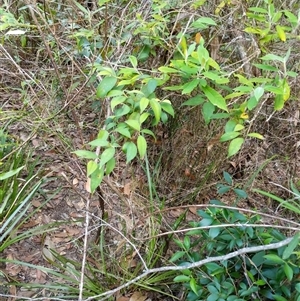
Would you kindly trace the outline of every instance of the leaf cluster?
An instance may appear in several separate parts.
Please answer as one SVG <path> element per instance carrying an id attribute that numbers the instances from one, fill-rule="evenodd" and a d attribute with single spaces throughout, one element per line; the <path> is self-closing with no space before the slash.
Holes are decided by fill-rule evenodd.
<path id="1" fill-rule="evenodd" d="M 299 232 L 288 245 L 273 251 L 261 251 L 254 254 L 249 254 L 218 262 L 207 263 L 200 269 L 196 271 L 186 270 L 173 281 L 183 284 L 186 290 L 188 301 L 204 300 L 217 301 L 230 300 L 276 300 L 280 301 L 295 300 L 300 300 L 300 284 L 298 278 L 300 274 L 299 261 Z M 198 261 L 206 257 L 210 257 L 224 255 L 247 246 L 257 246 L 277 242 L 285 238 L 284 234 L 274 229 L 254 226 L 261 221 L 259 216 L 246 217 L 237 210 L 211 207 L 208 210 L 198 210 L 200 221 L 191 222 L 191 226 L 196 229 L 187 232 L 183 240 L 174 240 L 180 249 L 172 256 L 171 261 L 181 266 Z M 224 205 L 220 202 L 215 200 L 210 204 L 219 205 Z"/>

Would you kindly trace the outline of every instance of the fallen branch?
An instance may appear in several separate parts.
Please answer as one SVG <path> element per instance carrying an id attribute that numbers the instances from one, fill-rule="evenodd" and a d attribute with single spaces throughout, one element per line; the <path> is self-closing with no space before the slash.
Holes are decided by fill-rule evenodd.
<path id="1" fill-rule="evenodd" d="M 122 289 L 127 287 L 137 282 L 143 278 L 150 274 L 155 273 L 170 271 L 178 271 L 196 268 L 211 262 L 222 261 L 245 254 L 258 252 L 266 250 L 277 249 L 290 243 L 293 238 L 294 237 L 290 237 L 282 241 L 266 245 L 250 247 L 246 247 L 230 253 L 226 255 L 211 257 L 206 258 L 202 260 L 182 266 L 167 266 L 158 268 L 148 269 L 144 270 L 144 272 L 138 276 L 124 284 L 114 289 L 108 291 L 104 293 L 85 299 L 85 301 L 89 301 L 95 299 L 102 301 L 108 299 L 109 297 Z M 98 298 L 104 297 L 102 299 L 98 299 Z"/>

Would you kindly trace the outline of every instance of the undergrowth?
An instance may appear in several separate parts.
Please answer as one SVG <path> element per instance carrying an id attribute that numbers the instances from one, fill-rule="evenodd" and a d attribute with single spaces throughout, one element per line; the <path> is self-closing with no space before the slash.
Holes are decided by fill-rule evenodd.
<path id="1" fill-rule="evenodd" d="M 299 165 L 296 160 L 299 144 L 299 90 L 297 86 L 298 75 L 300 7 L 296 1 L 179 1 L 61 1 L 32 3 L 27 0 L 23 2 L 5 1 L 0 9 L 1 91 L 4 96 L 1 102 L 0 153 L 1 162 L 0 217 L 0 251 L 7 256 L 2 259 L 5 280 L 16 296 L 32 290 L 31 299 L 38 298 L 81 300 L 104 299 L 127 300 L 136 293 L 144 300 L 152 290 L 156 295 L 151 299 L 178 300 L 300 300 L 299 267 L 299 224 L 292 219 L 299 217 Z M 42 211 L 54 194 L 49 194 L 44 177 L 57 175 L 57 188 L 73 188 L 85 203 L 85 225 L 82 218 L 74 218 L 28 229 L 22 227 Z M 84 233 L 72 241 L 76 259 L 56 250 L 55 246 L 47 234 L 68 223 L 84 228 Z M 43 261 L 33 264 L 8 256 L 10 247 L 27 239 L 41 242 Z M 8 274 L 14 263 L 28 270 L 35 269 L 48 277 L 44 283 L 27 282 Z M 265 221 L 262 211 L 271 210 L 274 202 L 280 202 L 277 211 L 286 217 Z M 208 208 L 195 212 L 191 219 L 188 209 L 178 206 L 176 210 L 168 207 L 185 204 L 192 206 L 203 201 Z M 257 214 L 242 214 L 240 210 L 256 198 Z M 92 213 L 89 206 L 94 197 L 98 197 L 101 214 Z M 30 204 L 38 191 L 44 199 L 34 210 Z M 79 178 L 84 178 L 86 195 L 75 187 Z M 208 204 L 218 193 L 225 204 L 240 207 L 231 209 L 218 201 Z M 86 173 L 81 175 L 83 169 L 77 157 L 87 160 Z M 279 170 L 286 172 L 275 183 L 279 161 Z M 42 173 L 39 168 L 42 162 L 51 167 Z M 123 209 L 128 203 L 130 210 L 123 214 Z M 68 180 L 65 186 L 60 183 L 61 178 Z M 205 258 L 212 258 L 211 262 L 201 263 Z M 43 159 L 45 154 L 51 158 L 50 162 Z M 74 163 L 80 174 L 74 171 Z M 187 227 L 194 228 L 185 233 Z M 96 239 L 91 238 L 96 231 Z"/>

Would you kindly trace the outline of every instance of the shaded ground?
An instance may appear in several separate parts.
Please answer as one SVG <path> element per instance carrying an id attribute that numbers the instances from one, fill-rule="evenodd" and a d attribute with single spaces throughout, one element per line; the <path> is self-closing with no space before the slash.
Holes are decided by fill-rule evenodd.
<path id="1" fill-rule="evenodd" d="M 298 154 L 300 145 L 299 114 L 300 110 L 299 95 L 299 76 L 291 84 L 293 91 L 293 97 L 280 112 L 273 112 L 273 99 L 266 99 L 253 118 L 252 131 L 258 132 L 265 136 L 265 141 L 249 140 L 238 155 L 230 159 L 226 159 L 226 145 L 220 143 L 219 138 L 222 132 L 221 122 L 213 122 L 207 127 L 202 119 L 199 108 L 180 109 L 175 120 L 166 126 L 158 129 L 159 143 L 153 144 L 149 152 L 150 162 L 158 196 L 156 204 L 149 204 L 149 192 L 145 173 L 138 163 L 126 166 L 123 154 L 119 154 L 117 167 L 112 177 L 102 184 L 101 189 L 105 207 L 105 218 L 109 224 L 105 231 L 105 253 L 111 261 L 106 264 L 115 269 L 117 261 L 120 271 L 114 271 L 122 275 L 122 269 L 135 268 L 137 264 L 135 254 L 129 253 L 128 240 L 133 241 L 142 255 L 147 252 L 143 248 L 144 239 L 150 237 L 149 229 L 155 228 L 158 233 L 170 228 L 183 211 L 179 205 L 205 204 L 217 197 L 215 185 L 222 182 L 222 172 L 227 171 L 233 175 L 235 187 L 245 188 L 249 194 L 247 200 L 241 201 L 236 205 L 291 219 L 296 219 L 272 201 L 252 192 L 250 188 L 259 188 L 272 193 L 284 199 L 291 197 L 289 186 L 291 180 L 300 187 L 300 164 Z M 71 66 L 60 66 L 63 75 L 64 89 L 55 80 L 55 72 L 47 64 L 34 60 L 34 56 L 27 54 L 25 60 L 19 63 L 14 58 L 16 49 L 10 49 L 2 45 L 0 50 L 1 90 L 1 110 L 11 116 L 11 120 L 7 125 L 8 132 L 17 140 L 31 145 L 35 158 L 39 157 L 42 174 L 47 180 L 42 187 L 43 194 L 39 194 L 32 202 L 31 212 L 50 199 L 45 206 L 35 212 L 31 219 L 18 230 L 23 231 L 45 224 L 51 224 L 56 228 L 46 233 L 33 236 L 8 248 L 3 255 L 8 259 L 16 259 L 28 264 L 20 266 L 7 264 L 3 269 L 8 280 L 13 279 L 23 283 L 50 284 L 62 280 L 44 271 L 43 272 L 28 265 L 30 264 L 53 268 L 52 255 L 47 252 L 48 248 L 54 249 L 59 255 L 65 256 L 81 265 L 83 240 L 85 232 L 86 212 L 91 213 L 88 230 L 89 249 L 97 248 L 101 210 L 101 196 L 97 193 L 91 197 L 85 190 L 86 181 L 85 166 L 72 152 L 83 147 L 96 136 L 103 115 L 93 96 L 94 90 L 92 86 L 84 85 L 68 90 L 72 85 L 77 86 L 76 77 L 80 74 L 72 69 L 82 61 L 71 62 Z M 24 285 L 18 286 L 3 287 L 8 294 L 32 298 L 49 297 L 43 289 L 27 290 Z M 166 208 L 177 207 L 166 211 L 161 221 L 152 220 L 151 211 L 160 210 L 163 199 Z M 294 42 L 291 62 L 299 60 L 300 42 Z M 88 255 L 86 262 L 101 269 L 101 259 Z M 222 202 L 234 206 L 234 196 L 229 193 L 221 197 Z M 37 74 L 34 84 L 24 86 L 24 82 L 30 78 L 33 73 Z M 221 45 L 229 43 L 224 35 L 217 32 Z M 59 95 L 66 88 L 70 93 L 61 99 Z M 196 217 L 191 209 L 187 217 L 187 221 Z M 122 299 L 117 296 L 117 300 L 129 300 L 130 294 Z M 182 96 L 173 94 L 174 102 Z M 223 58 L 229 60 L 228 53 L 224 52 Z M 150 297 L 154 300 L 160 299 L 159 295 Z M 166 252 L 165 256 L 172 252 L 172 248 Z M 107 284 L 109 290 L 115 284 Z"/>

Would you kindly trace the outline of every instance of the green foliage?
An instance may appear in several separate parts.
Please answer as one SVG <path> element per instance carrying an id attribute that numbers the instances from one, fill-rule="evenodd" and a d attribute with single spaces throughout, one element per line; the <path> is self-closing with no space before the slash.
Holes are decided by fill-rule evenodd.
<path id="1" fill-rule="evenodd" d="M 99 131 L 97 139 L 88 143 L 93 147 L 101 148 L 101 152 L 98 157 L 94 152 L 90 151 L 79 150 L 74 152 L 80 157 L 92 160 L 97 160 L 98 162 L 88 161 L 87 175 L 91 180 L 91 191 L 94 192 L 101 182 L 104 175 L 110 174 L 115 166 L 115 159 L 116 149 L 120 147 L 126 156 L 126 164 L 138 156 L 142 159 L 146 156 L 147 148 L 147 141 L 145 136 L 151 136 L 155 138 L 154 132 L 149 128 L 156 125 L 160 122 L 166 123 L 168 119 L 168 115 L 174 116 L 174 110 L 169 100 L 165 99 L 162 100 L 156 97 L 155 90 L 163 82 L 158 78 L 154 78 L 149 75 L 141 73 L 137 68 L 137 58 L 131 55 L 129 58 L 132 67 L 128 67 L 120 68 L 117 73 L 113 69 L 96 64 L 94 72 L 101 78 L 97 88 L 97 97 L 103 102 L 109 99 L 111 113 L 107 118 L 105 122 L 105 129 Z"/>
<path id="2" fill-rule="evenodd" d="M 0 129 L 0 159 L 4 158 L 7 155 L 11 152 L 16 145 L 13 138 L 8 135 L 3 129 Z"/>
<path id="3" fill-rule="evenodd" d="M 183 94 L 191 95 L 193 96 L 182 104 L 186 106 L 194 106 L 201 105 L 204 120 L 208 124 L 214 119 L 220 119 L 227 120 L 225 127 L 225 132 L 220 139 L 221 142 L 230 141 L 228 149 L 228 157 L 235 155 L 241 149 L 246 137 L 251 137 L 260 139 L 264 139 L 261 134 L 253 132 L 249 132 L 247 127 L 249 115 L 258 105 L 262 100 L 265 94 L 270 92 L 274 94 L 274 110 L 281 110 L 284 104 L 290 97 L 290 93 L 289 78 L 297 75 L 296 73 L 287 71 L 287 62 L 290 55 L 290 49 L 284 57 L 271 54 L 266 55 L 261 58 L 262 61 L 269 61 L 270 64 L 256 64 L 256 67 L 266 71 L 264 75 L 258 78 L 254 77 L 249 79 L 238 73 L 234 73 L 233 76 L 238 79 L 238 84 L 235 88 L 229 85 L 229 78 L 230 74 L 223 71 L 217 63 L 210 56 L 204 45 L 204 39 L 201 39 L 199 45 L 193 43 L 188 47 L 183 36 L 178 50 L 183 57 L 171 60 L 169 66 L 160 67 L 159 71 L 172 80 L 172 76 L 178 78 L 181 83 L 174 86 L 163 87 L 166 90 L 179 91 Z M 227 101 L 243 99 L 243 102 L 237 101 L 230 108 Z M 271 65 L 273 64 L 277 66 L 278 61 L 282 64 L 281 68 L 276 67 Z"/>
<path id="4" fill-rule="evenodd" d="M 245 32 L 257 35 L 259 39 L 260 48 L 266 52 L 268 51 L 265 47 L 268 43 L 276 39 L 285 42 L 289 39 L 293 39 L 295 36 L 295 30 L 298 26 L 299 14 L 298 12 L 298 17 L 291 12 L 287 10 L 278 10 L 272 0 L 263 0 L 264 3 L 258 7 L 249 7 L 247 14 L 248 22 L 247 20 L 248 25 L 245 29 Z M 285 25 L 281 25 L 282 22 Z"/>
<path id="5" fill-rule="evenodd" d="M 173 280 L 183 284 L 187 293 L 187 300 L 191 301 L 202 300 L 244 300 L 299 300 L 300 294 L 295 288 L 299 286 L 300 264 L 299 249 L 299 233 L 294 236 L 290 244 L 277 250 L 269 251 L 263 250 L 254 254 L 241 255 L 228 260 L 208 263 L 196 271 L 185 270 Z M 199 210 L 197 215 L 201 218 L 200 222 L 191 222 L 191 226 L 196 228 L 187 232 L 183 240 L 174 240 L 180 249 L 172 256 L 171 261 L 183 266 L 190 263 L 198 261 L 205 257 L 221 256 L 244 247 L 257 246 L 277 242 L 285 238 L 284 234 L 270 228 L 254 227 L 260 220 L 259 216 L 248 217 L 242 214 L 237 210 L 214 207 L 213 206 L 205 210 Z M 212 201 L 211 205 L 224 205 L 218 201 Z M 231 182 L 227 174 L 227 179 Z M 232 224 L 237 225 L 232 228 Z"/>
<path id="6" fill-rule="evenodd" d="M 30 202 L 42 183 L 42 181 L 36 179 L 37 175 L 34 169 L 36 165 L 36 162 L 29 162 L 31 156 L 27 156 L 25 148 L 22 148 L 16 152 L 9 155 L 1 165 L 0 183 L 1 181 L 0 190 L 0 253 L 11 244 L 19 240 L 21 238 L 14 234 L 18 228 L 26 219 L 26 215 L 31 205 Z"/>
<path id="7" fill-rule="evenodd" d="M 125 66 L 112 68 L 100 63 L 102 59 L 97 56 L 96 63 L 87 66 L 92 70 L 93 77 L 98 79 L 96 95 L 102 103 L 110 106 L 110 112 L 107 116 L 104 129 L 99 132 L 99 136 L 89 144 L 100 149 L 100 154 L 95 156 L 89 151 L 75 151 L 77 155 L 97 162 L 89 161 L 87 173 L 91 180 L 91 191 L 94 192 L 104 176 L 109 174 L 115 167 L 115 156 L 119 147 L 124 152 L 127 164 L 138 156 L 142 159 L 147 155 L 147 136 L 155 136 L 152 128 L 161 122 L 166 123 L 169 115 L 174 116 L 174 108 L 181 106 L 201 106 L 204 121 L 208 125 L 216 119 L 225 121 L 224 132 L 219 141 L 228 143 L 228 158 L 238 153 L 248 138 L 264 139 L 262 134 L 250 131 L 252 125 L 255 121 L 257 108 L 269 97 L 274 98 L 274 110 L 281 110 L 290 97 L 290 81 L 298 74 L 288 70 L 287 62 L 290 56 L 290 50 L 282 57 L 265 51 L 265 55 L 259 58 L 260 62 L 253 65 L 261 71 L 262 75 L 258 77 L 249 74 L 244 75 L 238 71 L 227 72 L 212 58 L 200 33 L 217 26 L 217 22 L 212 17 L 200 17 L 190 24 L 190 31 L 180 31 L 175 38 L 167 25 L 172 21 L 172 14 L 167 13 L 170 8 L 168 2 L 153 2 L 147 20 L 138 12 L 135 21 L 126 27 L 123 37 L 131 34 L 138 39 L 131 52 L 128 53 L 124 62 Z M 247 16 L 250 25 L 244 30 L 250 34 L 259 34 L 261 47 L 274 39 L 274 35 L 282 41 L 286 40 L 297 26 L 297 17 L 287 10 L 277 11 L 271 0 L 265 0 L 262 7 L 248 7 Z M 104 47 L 105 57 L 112 53 L 108 46 L 92 46 L 93 41 L 100 41 L 94 29 L 86 30 L 82 28 L 71 36 L 76 38 L 82 49 L 94 49 Z M 152 56 L 156 56 L 158 51 L 166 51 L 172 49 L 172 55 L 167 63 L 158 67 L 154 72 L 150 73 L 140 67 Z M 176 91 L 190 98 L 181 103 L 173 103 L 164 97 L 165 91 Z M 223 6 L 230 5 L 230 1 L 223 1 L 217 9 L 219 13 Z M 290 27 L 281 25 L 283 18 L 287 18 Z M 196 8 L 204 5 L 205 0 L 193 4 Z M 91 15 L 86 11 L 86 18 L 90 21 Z M 104 5 L 109 5 L 113 1 L 106 1 Z M 83 12 L 87 9 L 79 7 Z M 129 34 L 129 28 L 134 29 Z M 86 52 L 85 56 L 90 57 Z"/>
<path id="8" fill-rule="evenodd" d="M 276 201 L 283 207 L 290 211 L 299 215 L 300 213 L 300 193 L 298 189 L 295 184 L 291 181 L 290 186 L 291 191 L 289 191 L 293 194 L 293 198 L 289 199 L 284 199 L 269 192 L 264 191 L 259 189 L 253 189 L 253 191 L 258 193 L 271 199 Z"/>
<path id="9" fill-rule="evenodd" d="M 231 176 L 227 172 L 223 172 L 223 176 L 225 181 L 225 185 L 221 183 L 217 184 L 217 191 L 219 195 L 222 195 L 230 191 L 234 192 L 234 193 L 236 196 L 236 200 L 234 204 L 235 206 L 239 200 L 242 199 L 246 199 L 248 196 L 247 192 L 243 189 L 237 187 L 233 184 L 233 180 Z"/>

